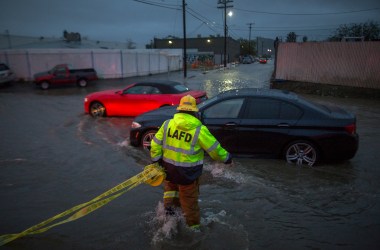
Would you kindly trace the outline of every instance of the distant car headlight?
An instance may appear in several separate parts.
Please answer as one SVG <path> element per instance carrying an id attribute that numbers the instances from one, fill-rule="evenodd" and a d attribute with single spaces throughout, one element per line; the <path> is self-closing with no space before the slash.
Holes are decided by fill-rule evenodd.
<path id="1" fill-rule="evenodd" d="M 132 122 L 131 127 L 132 128 L 140 128 L 141 126 L 142 125 L 137 122 Z"/>

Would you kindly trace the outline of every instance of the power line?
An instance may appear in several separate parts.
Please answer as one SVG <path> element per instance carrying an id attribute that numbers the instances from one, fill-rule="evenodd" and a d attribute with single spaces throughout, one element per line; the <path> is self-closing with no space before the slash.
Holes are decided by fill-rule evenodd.
<path id="1" fill-rule="evenodd" d="M 188 6 L 186 8 L 186 13 L 190 14 L 193 17 L 198 20 L 202 23 L 197 29 L 198 29 L 204 24 L 211 30 L 216 33 L 220 33 L 212 26 L 219 26 L 219 24 L 215 25 L 212 25 L 213 23 L 216 24 L 199 13 L 197 12 L 193 9 Z M 133 0 L 136 2 L 153 6 L 158 7 L 169 9 L 178 10 L 178 11 L 183 9 L 180 6 L 171 4 L 167 4 L 159 3 L 154 1 L 142 0 Z"/>
<path id="2" fill-rule="evenodd" d="M 204 24 L 211 30 L 216 33 L 218 33 L 218 32 L 215 28 L 219 25 L 211 21 L 194 10 L 189 7 L 187 7 L 187 13 L 189 14 L 200 21 Z"/>
<path id="3" fill-rule="evenodd" d="M 179 5 L 171 4 L 157 3 L 159 2 L 144 0 L 133 0 L 133 1 L 149 5 L 163 8 L 176 10 L 180 10 L 182 9 Z"/>
<path id="4" fill-rule="evenodd" d="M 336 12 L 315 13 L 294 13 L 276 12 L 259 11 L 249 10 L 245 9 L 235 8 L 237 10 L 246 12 L 262 14 L 279 15 L 294 15 L 299 16 L 304 15 L 304 16 L 323 15 L 331 15 L 348 14 L 352 13 L 365 12 L 370 11 L 379 10 L 380 8 L 376 7 L 376 8 L 367 9 L 359 10 L 346 11 Z"/>
<path id="5" fill-rule="evenodd" d="M 291 26 L 293 27 L 281 27 L 275 28 L 277 27 L 267 28 L 263 27 L 259 28 L 255 28 L 255 31 L 284 31 L 288 30 L 303 31 L 310 31 L 327 30 L 333 30 L 337 28 L 309 28 L 305 27 L 301 28 L 299 27 L 295 27 Z M 246 28 L 229 28 L 238 31 L 248 31 L 248 29 Z"/>
<path id="6" fill-rule="evenodd" d="M 308 31 L 332 31 L 336 29 L 339 25 L 329 25 L 334 27 L 329 28 L 321 26 L 299 26 L 297 27 L 291 26 L 292 27 L 276 26 L 267 27 L 263 26 L 256 26 L 254 30 L 256 32 L 278 32 L 295 31 L 299 32 Z M 186 4 L 186 12 L 191 16 L 202 23 L 189 33 L 193 33 L 205 26 L 214 33 L 219 35 L 225 25 L 212 21 L 208 18 Z M 257 11 L 244 9 L 234 8 L 235 10 L 255 13 L 277 15 L 322 15 L 343 14 L 376 10 L 380 9 L 380 8 L 364 9 L 360 10 L 344 11 L 340 12 L 318 13 L 287 13 L 275 12 Z M 160 2 L 147 0 L 133 0 L 133 1 L 144 4 L 162 8 L 170 9 L 178 11 L 182 10 L 182 7 L 176 4 L 168 4 Z M 247 32 L 251 29 L 242 26 L 235 28 L 233 26 L 229 26 L 228 29 L 231 37 L 239 37 L 239 35 L 235 34 L 234 31 L 242 31 Z M 228 0 L 218 0 L 218 5 L 223 5 L 226 1 L 226 5 L 234 1 Z M 220 6 L 219 8 L 224 8 L 224 6 Z M 232 7 L 231 5 L 226 7 Z"/>

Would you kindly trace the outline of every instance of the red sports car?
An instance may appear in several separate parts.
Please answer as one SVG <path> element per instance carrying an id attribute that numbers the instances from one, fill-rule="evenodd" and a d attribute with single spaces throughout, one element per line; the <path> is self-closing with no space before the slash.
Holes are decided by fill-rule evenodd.
<path id="1" fill-rule="evenodd" d="M 186 95 L 191 95 L 200 103 L 208 98 L 205 91 L 195 90 L 191 90 L 181 83 L 172 81 L 154 81 L 149 82 L 140 82 L 134 83 L 121 90 L 109 90 L 91 93 L 84 98 L 84 107 L 85 113 L 91 114 L 93 117 L 116 116 L 136 116 L 148 111 L 150 111 L 165 106 L 178 105 L 182 97 Z"/>

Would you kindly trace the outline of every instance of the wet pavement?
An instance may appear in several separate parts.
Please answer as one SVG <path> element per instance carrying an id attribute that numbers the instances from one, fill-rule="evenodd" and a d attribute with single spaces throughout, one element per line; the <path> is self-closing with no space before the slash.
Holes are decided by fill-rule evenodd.
<path id="1" fill-rule="evenodd" d="M 176 218 L 165 220 L 162 210 L 162 187 L 138 186 L 100 209 L 76 221 L 61 225 L 41 234 L 29 235 L 7 244 L 2 249 L 380 249 L 380 159 L 379 148 L 380 100 L 327 97 L 303 95 L 315 101 L 340 106 L 356 114 L 360 144 L 357 154 L 352 160 L 342 163 L 325 165 L 314 168 L 292 166 L 281 160 L 269 160 L 244 158 L 234 159 L 234 167 L 230 168 L 206 159 L 204 174 L 201 179 L 200 200 L 202 223 L 202 233 L 189 232 Z M 84 89 L 74 87 L 56 88 L 45 91 L 36 88 L 30 83 L 14 83 L 11 87 L 0 87 L 0 200 L 0 235 L 19 232 L 74 206 L 90 200 L 143 170 L 143 166 L 150 164 L 148 152 L 130 146 L 128 137 L 132 118 L 112 118 L 94 119 L 83 113 L 83 99 L 86 94 L 102 89 L 121 88 L 138 79 L 166 79 L 183 81 L 182 72 L 172 72 L 163 75 L 117 80 L 104 80 L 92 83 Z M 206 90 L 210 98 L 223 90 L 245 87 L 269 87 L 269 79 L 274 66 L 270 65 L 250 64 L 228 69 L 207 72 L 191 71 L 184 82 L 191 88 Z"/>

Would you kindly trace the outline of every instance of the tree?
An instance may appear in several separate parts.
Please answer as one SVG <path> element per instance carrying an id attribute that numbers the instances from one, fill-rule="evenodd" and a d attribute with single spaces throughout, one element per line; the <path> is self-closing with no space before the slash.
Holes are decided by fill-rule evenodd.
<path id="1" fill-rule="evenodd" d="M 254 40 L 249 41 L 249 40 L 241 38 L 238 40 L 240 43 L 240 54 L 243 55 L 256 55 L 256 41 Z"/>
<path id="2" fill-rule="evenodd" d="M 66 42 L 79 42 L 81 41 L 81 37 L 80 33 L 76 32 L 69 32 L 66 30 L 63 31 L 63 36 Z"/>
<path id="3" fill-rule="evenodd" d="M 150 43 L 145 45 L 145 48 L 148 49 L 153 49 L 154 47 L 154 43 L 152 39 L 150 42 Z"/>
<path id="4" fill-rule="evenodd" d="M 297 36 L 295 32 L 291 32 L 289 33 L 288 34 L 286 40 L 286 42 L 296 42 Z"/>
<path id="5" fill-rule="evenodd" d="M 131 40 L 132 39 L 127 39 L 127 49 L 136 49 L 136 43 Z"/>
<path id="6" fill-rule="evenodd" d="M 364 23 L 355 24 L 355 23 L 347 25 L 347 24 L 340 25 L 340 27 L 336 30 L 332 36 L 327 39 L 330 41 L 341 41 L 343 38 L 348 37 L 352 37 L 361 38 L 361 37 L 366 41 L 370 41 L 377 40 L 379 39 L 380 31 L 379 24 L 375 22 L 371 21 L 368 21 Z"/>
<path id="7" fill-rule="evenodd" d="M 303 42 L 307 42 L 308 41 L 308 37 L 307 36 L 303 36 Z"/>

